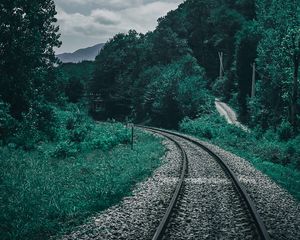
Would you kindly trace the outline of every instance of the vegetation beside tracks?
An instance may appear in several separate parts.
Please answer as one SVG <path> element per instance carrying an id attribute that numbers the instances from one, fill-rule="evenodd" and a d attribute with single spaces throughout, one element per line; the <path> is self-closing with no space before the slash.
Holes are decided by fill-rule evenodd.
<path id="1" fill-rule="evenodd" d="M 283 125 L 275 131 L 270 129 L 266 132 L 263 132 L 259 129 L 255 129 L 250 132 L 244 131 L 236 126 L 227 124 L 225 119 L 216 113 L 212 113 L 198 118 L 194 120 L 186 119 L 180 124 L 180 130 L 185 133 L 193 135 L 201 139 L 212 143 L 250 161 L 255 167 L 272 178 L 276 182 L 290 192 L 296 199 L 300 200 L 300 136 L 290 139 L 286 137 L 291 129 L 288 125 Z"/>
<path id="2" fill-rule="evenodd" d="M 134 185 L 148 176 L 159 166 L 164 150 L 159 139 L 147 134 L 137 131 L 135 137 L 134 150 L 131 150 L 130 139 L 131 130 L 119 123 L 95 123 L 83 116 L 79 117 L 77 113 L 60 110 L 56 113 L 60 115 L 57 141 L 36 143 L 33 150 L 25 150 L 12 144 L 0 148 L 0 187 L 1 191 L 0 206 L 0 239 L 46 239 L 52 235 L 68 231 L 83 222 L 89 217 L 117 203 L 125 196 L 129 195 Z"/>

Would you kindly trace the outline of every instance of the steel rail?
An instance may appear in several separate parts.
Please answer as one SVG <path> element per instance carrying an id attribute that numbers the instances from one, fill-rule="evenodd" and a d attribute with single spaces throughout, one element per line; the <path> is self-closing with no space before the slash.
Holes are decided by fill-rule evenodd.
<path id="1" fill-rule="evenodd" d="M 239 181 L 236 175 L 229 167 L 225 161 L 210 149 L 204 145 L 197 141 L 185 135 L 170 131 L 152 127 L 140 126 L 139 127 L 158 133 L 159 133 L 169 138 L 169 137 L 164 134 L 167 134 L 168 134 L 179 137 L 193 143 L 201 148 L 208 153 L 216 160 L 231 179 L 240 195 L 246 204 L 251 215 L 254 221 L 254 223 L 256 227 L 261 238 L 261 239 L 265 240 L 269 240 L 271 239 L 269 234 L 257 210 L 255 205 L 250 196 L 247 192 L 245 188 Z M 160 239 L 158 238 L 152 238 L 155 239 Z"/>
<path id="2" fill-rule="evenodd" d="M 161 135 L 165 137 L 174 143 L 179 149 L 181 153 L 182 159 L 182 165 L 180 177 L 175 190 L 173 194 L 172 198 L 164 215 L 158 227 L 157 228 L 152 240 L 157 240 L 162 239 L 164 233 L 166 229 L 173 210 L 176 204 L 183 185 L 186 173 L 187 173 L 188 165 L 187 155 L 185 151 L 178 142 L 167 135 L 162 133 L 161 131 L 157 131 L 153 129 L 148 128 L 150 131 Z M 141 127 L 147 129 L 147 128 L 140 126 Z"/>

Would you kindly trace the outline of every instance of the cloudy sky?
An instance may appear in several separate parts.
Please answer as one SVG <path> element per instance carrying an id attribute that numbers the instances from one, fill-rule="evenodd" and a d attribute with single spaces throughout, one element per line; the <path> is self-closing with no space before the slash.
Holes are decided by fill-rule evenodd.
<path id="1" fill-rule="evenodd" d="M 56 4 L 58 23 L 60 25 L 61 39 L 63 43 L 60 49 L 56 49 L 56 53 L 68 52 L 72 52 L 78 49 L 94 45 L 100 43 L 105 42 L 116 34 L 122 32 L 126 32 L 131 29 L 135 29 L 139 32 L 145 33 L 150 30 L 154 30 L 157 24 L 157 19 L 162 16 L 166 15 L 167 12 L 176 8 L 183 0 L 161 0 L 157 1 L 153 0 L 54 0 Z"/>

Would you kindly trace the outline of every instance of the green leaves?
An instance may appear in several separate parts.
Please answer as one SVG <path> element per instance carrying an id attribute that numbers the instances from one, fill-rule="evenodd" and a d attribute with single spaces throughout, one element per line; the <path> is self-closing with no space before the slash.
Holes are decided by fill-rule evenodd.
<path id="1" fill-rule="evenodd" d="M 258 57 L 257 61 L 259 70 L 259 76 L 262 86 L 258 92 L 258 99 L 262 108 L 266 108 L 270 114 L 267 116 L 271 125 L 278 125 L 282 117 L 290 120 L 296 128 L 294 119 L 299 112 L 296 111 L 297 105 L 296 101 L 298 94 L 298 89 L 299 81 L 294 79 L 299 77 L 295 75 L 295 71 L 298 67 L 296 63 L 299 62 L 299 30 L 300 21 L 299 8 L 296 1 L 290 0 L 286 1 L 280 0 L 259 0 L 257 9 L 258 15 L 258 23 L 262 33 L 262 38 L 257 49 L 258 53 Z"/>
<path id="2" fill-rule="evenodd" d="M 52 78 L 50 82 L 46 75 L 53 69 L 56 62 L 53 50 L 53 47 L 60 47 L 58 28 L 52 24 L 56 22 L 55 15 L 55 6 L 53 0 L 42 1 L 38 0 L 28 1 L 5 1 L 1 6 L 0 23 L 0 34 L 0 94 L 3 100 L 11 105 L 11 111 L 13 116 L 20 119 L 23 113 L 27 112 L 31 103 L 39 96 L 44 95 L 53 90 L 53 85 L 50 84 L 56 81 Z M 48 89 L 51 85 L 52 89 Z"/>

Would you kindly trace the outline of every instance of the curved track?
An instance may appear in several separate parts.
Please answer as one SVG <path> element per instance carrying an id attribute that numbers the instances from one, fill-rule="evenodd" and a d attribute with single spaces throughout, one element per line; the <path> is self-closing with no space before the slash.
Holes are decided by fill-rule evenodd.
<path id="1" fill-rule="evenodd" d="M 164 239 L 175 239 L 186 238 L 184 236 L 175 235 L 171 232 L 186 230 L 184 229 L 181 230 L 175 229 L 182 224 L 182 219 L 189 218 L 191 214 L 192 208 L 197 208 L 194 202 L 191 204 L 192 201 L 201 202 L 201 199 L 197 199 L 191 200 L 191 198 L 198 198 L 193 195 L 196 190 L 194 187 L 189 186 L 188 182 L 192 179 L 199 179 L 197 178 L 189 178 L 187 173 L 188 165 L 188 158 L 194 159 L 194 164 L 191 160 L 191 165 L 196 164 L 195 159 L 199 162 L 194 156 L 200 154 L 195 151 L 202 151 L 201 155 L 207 154 L 206 160 L 209 156 L 211 160 L 215 160 L 220 167 L 214 167 L 214 170 L 209 170 L 209 168 L 205 171 L 223 171 L 223 173 L 218 173 L 225 182 L 227 181 L 226 186 L 221 186 L 221 191 L 227 191 L 227 193 L 230 197 L 231 201 L 226 200 L 228 205 L 232 205 L 228 209 L 232 211 L 231 216 L 236 219 L 232 220 L 235 224 L 235 228 L 239 235 L 246 239 L 270 239 L 268 232 L 257 211 L 253 202 L 243 186 L 233 172 L 219 156 L 202 144 L 184 135 L 165 130 L 150 127 L 138 126 L 145 129 L 162 135 L 175 143 L 180 150 L 182 155 L 182 166 L 180 179 L 174 192 L 168 208 L 155 233 L 153 240 Z M 191 239 L 196 236 L 200 237 L 201 231 L 193 229 L 189 232 L 191 237 L 185 236 Z M 215 239 L 221 236 L 216 233 L 212 233 L 214 226 L 211 226 L 207 237 L 211 236 Z M 212 225 L 222 225 L 222 223 L 218 223 L 213 221 Z M 221 194 L 219 189 L 217 193 L 214 193 L 216 197 Z M 219 208 L 219 206 L 215 206 L 209 211 L 214 211 L 214 208 Z M 200 229 L 203 225 L 203 222 L 198 224 Z M 220 221 L 224 222 L 221 213 L 220 218 Z M 222 199 L 218 204 L 223 204 Z M 216 217 L 220 213 L 215 212 Z M 208 215 L 210 214 L 214 215 L 208 211 Z M 197 221 L 196 217 L 193 221 Z M 178 215 L 182 217 L 177 217 Z"/>

